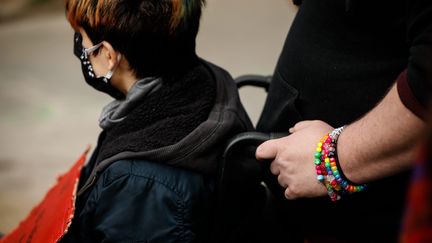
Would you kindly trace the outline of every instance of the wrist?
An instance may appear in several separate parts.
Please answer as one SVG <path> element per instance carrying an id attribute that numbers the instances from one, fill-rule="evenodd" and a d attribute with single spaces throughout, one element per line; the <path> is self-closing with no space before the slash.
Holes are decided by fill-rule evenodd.
<path id="1" fill-rule="evenodd" d="M 339 166 L 343 172 L 345 177 L 354 183 L 360 184 L 365 182 L 363 173 L 364 173 L 363 169 L 365 169 L 358 165 L 362 165 L 362 157 L 358 154 L 359 148 L 355 148 L 355 140 L 352 136 L 353 127 L 350 125 L 345 128 L 344 132 L 339 135 L 337 147 L 338 149 L 337 155 L 339 163 Z M 363 162 L 363 166 L 367 166 L 364 164 Z"/>

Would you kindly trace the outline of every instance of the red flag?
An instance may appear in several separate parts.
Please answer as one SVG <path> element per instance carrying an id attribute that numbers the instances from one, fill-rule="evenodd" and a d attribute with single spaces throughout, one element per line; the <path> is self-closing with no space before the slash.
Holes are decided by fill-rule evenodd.
<path id="1" fill-rule="evenodd" d="M 18 226 L 9 234 L 0 240 L 0 243 L 20 243 L 18 242 L 45 243 L 58 242 L 67 232 L 71 224 L 75 209 L 75 202 L 78 184 L 82 168 L 86 160 L 86 156 L 89 150 L 89 148 L 72 167 L 68 172 L 58 178 L 57 182 L 48 192 L 43 199 Z"/>

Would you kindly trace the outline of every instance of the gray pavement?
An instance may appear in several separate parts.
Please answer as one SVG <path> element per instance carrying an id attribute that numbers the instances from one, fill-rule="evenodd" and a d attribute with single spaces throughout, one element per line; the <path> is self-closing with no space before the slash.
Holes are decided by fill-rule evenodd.
<path id="1" fill-rule="evenodd" d="M 109 98 L 89 88 L 83 80 L 78 62 L 72 54 L 72 31 L 64 17 L 62 11 L 41 15 L 36 15 L 11 22 L 0 24 L 0 232 L 8 232 L 24 218 L 54 182 L 57 176 L 71 165 L 88 144 L 95 145 L 99 130 L 97 120 L 102 106 L 109 102 Z M 248 73 L 271 74 L 274 67 L 284 39 L 296 10 L 288 0 L 208 0 L 202 19 L 201 29 L 198 38 L 198 52 L 200 56 L 225 68 L 234 76 Z M 241 98 L 253 120 L 257 120 L 266 94 L 259 89 L 246 88 L 241 90 Z"/>

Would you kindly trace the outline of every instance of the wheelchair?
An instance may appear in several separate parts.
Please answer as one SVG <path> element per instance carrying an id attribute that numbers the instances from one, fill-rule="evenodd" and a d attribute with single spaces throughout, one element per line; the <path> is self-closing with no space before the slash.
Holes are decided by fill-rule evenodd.
<path id="1" fill-rule="evenodd" d="M 226 144 L 218 170 L 217 184 L 213 228 L 211 235 L 211 242 L 217 243 L 252 242 L 267 242 L 266 229 L 266 217 L 271 217 L 272 212 L 266 212 L 268 202 L 273 197 L 272 192 L 283 195 L 283 188 L 280 187 L 276 179 L 270 172 L 269 166 L 271 161 L 257 161 L 255 157 L 256 148 L 262 143 L 268 140 L 282 137 L 288 135 L 288 133 L 267 133 L 256 131 L 239 133 L 229 140 Z M 254 75 L 244 75 L 236 78 L 235 81 L 238 89 L 247 86 L 251 86 L 261 88 L 268 91 L 272 76 Z M 266 177 L 265 184 L 262 180 Z"/>

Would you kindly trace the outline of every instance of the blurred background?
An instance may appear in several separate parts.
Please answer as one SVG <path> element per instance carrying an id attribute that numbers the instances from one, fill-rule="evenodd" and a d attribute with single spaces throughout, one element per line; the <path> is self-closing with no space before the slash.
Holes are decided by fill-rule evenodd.
<path id="1" fill-rule="evenodd" d="M 111 100 L 107 96 L 97 92 L 85 84 L 81 72 L 79 63 L 72 53 L 72 42 L 73 32 L 64 16 L 63 0 L 0 0 L 0 232 L 7 233 L 19 223 L 42 198 L 55 181 L 57 176 L 68 169 L 84 150 L 88 144 L 95 146 L 99 129 L 97 120 L 102 107 Z M 200 56 L 225 68 L 235 77 L 244 74 L 272 74 L 285 37 L 296 11 L 290 0 L 207 0 L 207 5 L 204 10 L 197 44 L 198 52 Z M 255 88 L 245 88 L 240 91 L 242 101 L 253 121 L 257 121 L 265 99 L 265 92 Z"/>

